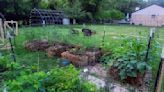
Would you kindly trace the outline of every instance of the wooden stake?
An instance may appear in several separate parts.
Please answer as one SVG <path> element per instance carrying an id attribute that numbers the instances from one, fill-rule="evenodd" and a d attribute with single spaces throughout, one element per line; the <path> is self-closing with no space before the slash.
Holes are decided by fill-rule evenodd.
<path id="1" fill-rule="evenodd" d="M 38 64 L 37 71 L 39 72 L 40 65 L 40 61 L 39 50 L 38 53 Z"/>
<path id="2" fill-rule="evenodd" d="M 2 42 L 3 44 L 4 42 L 4 36 L 3 23 L 1 18 L 0 20 L 0 39 Z"/>
<path id="3" fill-rule="evenodd" d="M 145 58 L 145 62 L 149 61 L 148 60 L 149 52 L 151 47 L 151 43 L 154 37 L 155 31 L 156 29 L 155 28 L 151 28 L 150 30 L 150 34 L 147 46 L 147 49 Z"/>
<path id="4" fill-rule="evenodd" d="M 154 92 L 161 92 L 162 87 L 162 83 L 164 80 L 163 81 L 164 77 L 164 46 L 162 52 L 161 56 L 161 60 L 158 71 L 156 80 L 155 85 Z"/>

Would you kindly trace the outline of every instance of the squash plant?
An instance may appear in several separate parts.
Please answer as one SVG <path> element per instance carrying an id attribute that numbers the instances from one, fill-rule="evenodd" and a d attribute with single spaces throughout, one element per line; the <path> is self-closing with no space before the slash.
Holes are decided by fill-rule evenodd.
<path id="1" fill-rule="evenodd" d="M 138 74 L 144 74 L 147 69 L 151 69 L 151 68 L 145 61 L 144 63 L 145 58 L 146 48 L 147 44 L 145 40 L 138 38 L 134 38 L 128 37 L 130 38 L 124 38 L 124 39 L 120 45 L 120 47 L 113 50 L 113 55 L 112 60 L 117 62 L 115 62 L 113 63 L 112 68 L 114 68 L 118 70 L 118 74 L 120 79 L 123 80 L 128 79 L 126 78 L 131 77 L 133 78 L 137 77 Z"/>

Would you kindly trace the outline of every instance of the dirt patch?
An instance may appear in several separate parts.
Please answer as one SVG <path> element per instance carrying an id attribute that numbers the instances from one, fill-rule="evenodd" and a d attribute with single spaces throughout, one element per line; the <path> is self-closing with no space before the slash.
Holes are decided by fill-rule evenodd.
<path id="1" fill-rule="evenodd" d="M 89 71 L 87 71 L 91 74 L 96 76 L 100 78 L 106 78 L 107 77 L 106 73 L 107 75 L 107 70 L 104 68 L 102 64 L 97 63 L 97 64 L 93 66 L 89 66 L 87 67 Z"/>
<path id="2" fill-rule="evenodd" d="M 137 77 L 133 78 L 134 77 L 128 77 L 119 84 L 125 85 L 129 85 L 130 84 L 134 89 L 135 87 L 135 91 L 133 92 L 149 92 L 150 82 L 152 78 L 152 73 L 149 71 L 147 71 L 143 74 L 138 74 Z M 108 79 L 109 77 L 115 80 L 112 80 L 116 82 L 115 83 L 121 80 L 120 79 L 118 76 L 119 76 L 118 73 L 119 72 L 118 69 L 111 67 L 107 73 Z"/>
<path id="3" fill-rule="evenodd" d="M 91 49 L 87 49 L 85 53 L 86 56 L 87 54 L 88 58 L 88 63 L 91 65 L 95 65 L 96 61 L 97 63 L 99 59 L 102 55 L 102 53 L 101 49 L 97 48 L 93 48 Z"/>
<path id="4" fill-rule="evenodd" d="M 50 46 L 47 40 L 35 40 L 31 41 L 25 43 L 25 48 L 30 51 L 44 51 Z"/>
<path id="5" fill-rule="evenodd" d="M 145 74 L 137 74 L 137 77 L 132 77 L 126 76 L 128 77 L 124 80 L 123 81 L 132 85 L 140 87 L 138 86 L 141 86 L 143 83 L 143 79 Z M 113 67 L 112 66 L 109 70 L 109 75 L 115 79 L 116 80 L 120 80 L 119 75 L 119 70 Z"/>

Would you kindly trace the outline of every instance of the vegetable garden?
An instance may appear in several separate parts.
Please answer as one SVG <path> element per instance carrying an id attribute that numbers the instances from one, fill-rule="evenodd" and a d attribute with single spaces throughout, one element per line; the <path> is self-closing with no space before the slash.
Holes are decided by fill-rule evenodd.
<path id="1" fill-rule="evenodd" d="M 158 28 L 158 31 L 155 32 L 153 39 L 151 39 L 149 46 L 148 44 L 149 40 L 150 28 L 146 27 L 134 26 L 99 25 L 86 25 L 85 29 L 84 26 L 80 25 L 68 26 L 64 26 L 54 25 L 56 26 L 34 27 L 21 27 L 19 34 L 15 39 L 14 48 L 16 58 L 16 62 L 14 62 L 10 55 L 10 50 L 1 50 L 0 62 L 1 82 L 0 80 L 1 90 L 6 90 L 10 92 L 111 92 L 119 92 L 115 90 L 121 89 L 126 91 L 122 92 L 153 92 L 155 82 L 161 55 L 162 47 L 161 49 L 164 39 L 163 32 L 163 28 Z"/>

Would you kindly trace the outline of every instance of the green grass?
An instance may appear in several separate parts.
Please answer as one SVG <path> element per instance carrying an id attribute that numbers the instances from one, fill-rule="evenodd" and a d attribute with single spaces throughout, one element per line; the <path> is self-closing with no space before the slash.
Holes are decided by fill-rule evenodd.
<path id="1" fill-rule="evenodd" d="M 71 44 L 80 45 L 84 47 L 100 47 L 102 44 L 102 42 L 104 31 L 106 32 L 104 41 L 106 45 L 107 44 L 108 44 L 105 48 L 105 50 L 109 51 L 113 49 L 114 48 L 119 48 L 119 44 L 121 40 L 122 35 L 123 36 L 127 37 L 128 36 L 132 36 L 136 37 L 138 36 L 142 38 L 143 40 L 147 40 L 149 35 L 149 27 L 134 26 L 122 25 L 86 25 L 86 27 L 96 31 L 96 35 L 94 35 L 91 37 L 84 37 L 81 32 L 80 35 L 71 35 L 70 33 L 70 29 L 73 28 L 78 29 L 76 30 L 80 30 L 84 27 L 81 25 L 67 26 L 57 25 L 53 25 L 55 26 L 37 27 L 21 27 L 19 30 L 19 35 L 16 39 L 16 46 L 15 50 L 16 50 L 17 61 L 18 61 L 22 64 L 29 66 L 34 66 L 38 65 L 38 55 L 39 57 L 39 62 L 40 60 L 39 66 L 40 64 L 40 69 L 44 70 L 48 70 L 57 65 L 58 65 L 57 58 L 48 58 L 45 53 L 46 52 L 30 52 L 24 49 L 24 43 L 29 40 L 36 39 L 46 39 L 53 43 L 53 42 L 58 41 Z M 164 40 L 164 28 L 159 28 L 159 32 L 157 32 L 157 34 L 159 37 L 158 39 L 162 47 Z M 160 61 L 156 61 L 152 63 L 153 70 L 154 76 L 156 72 L 159 62 Z M 163 88 L 164 90 L 164 86 L 163 84 Z"/>

